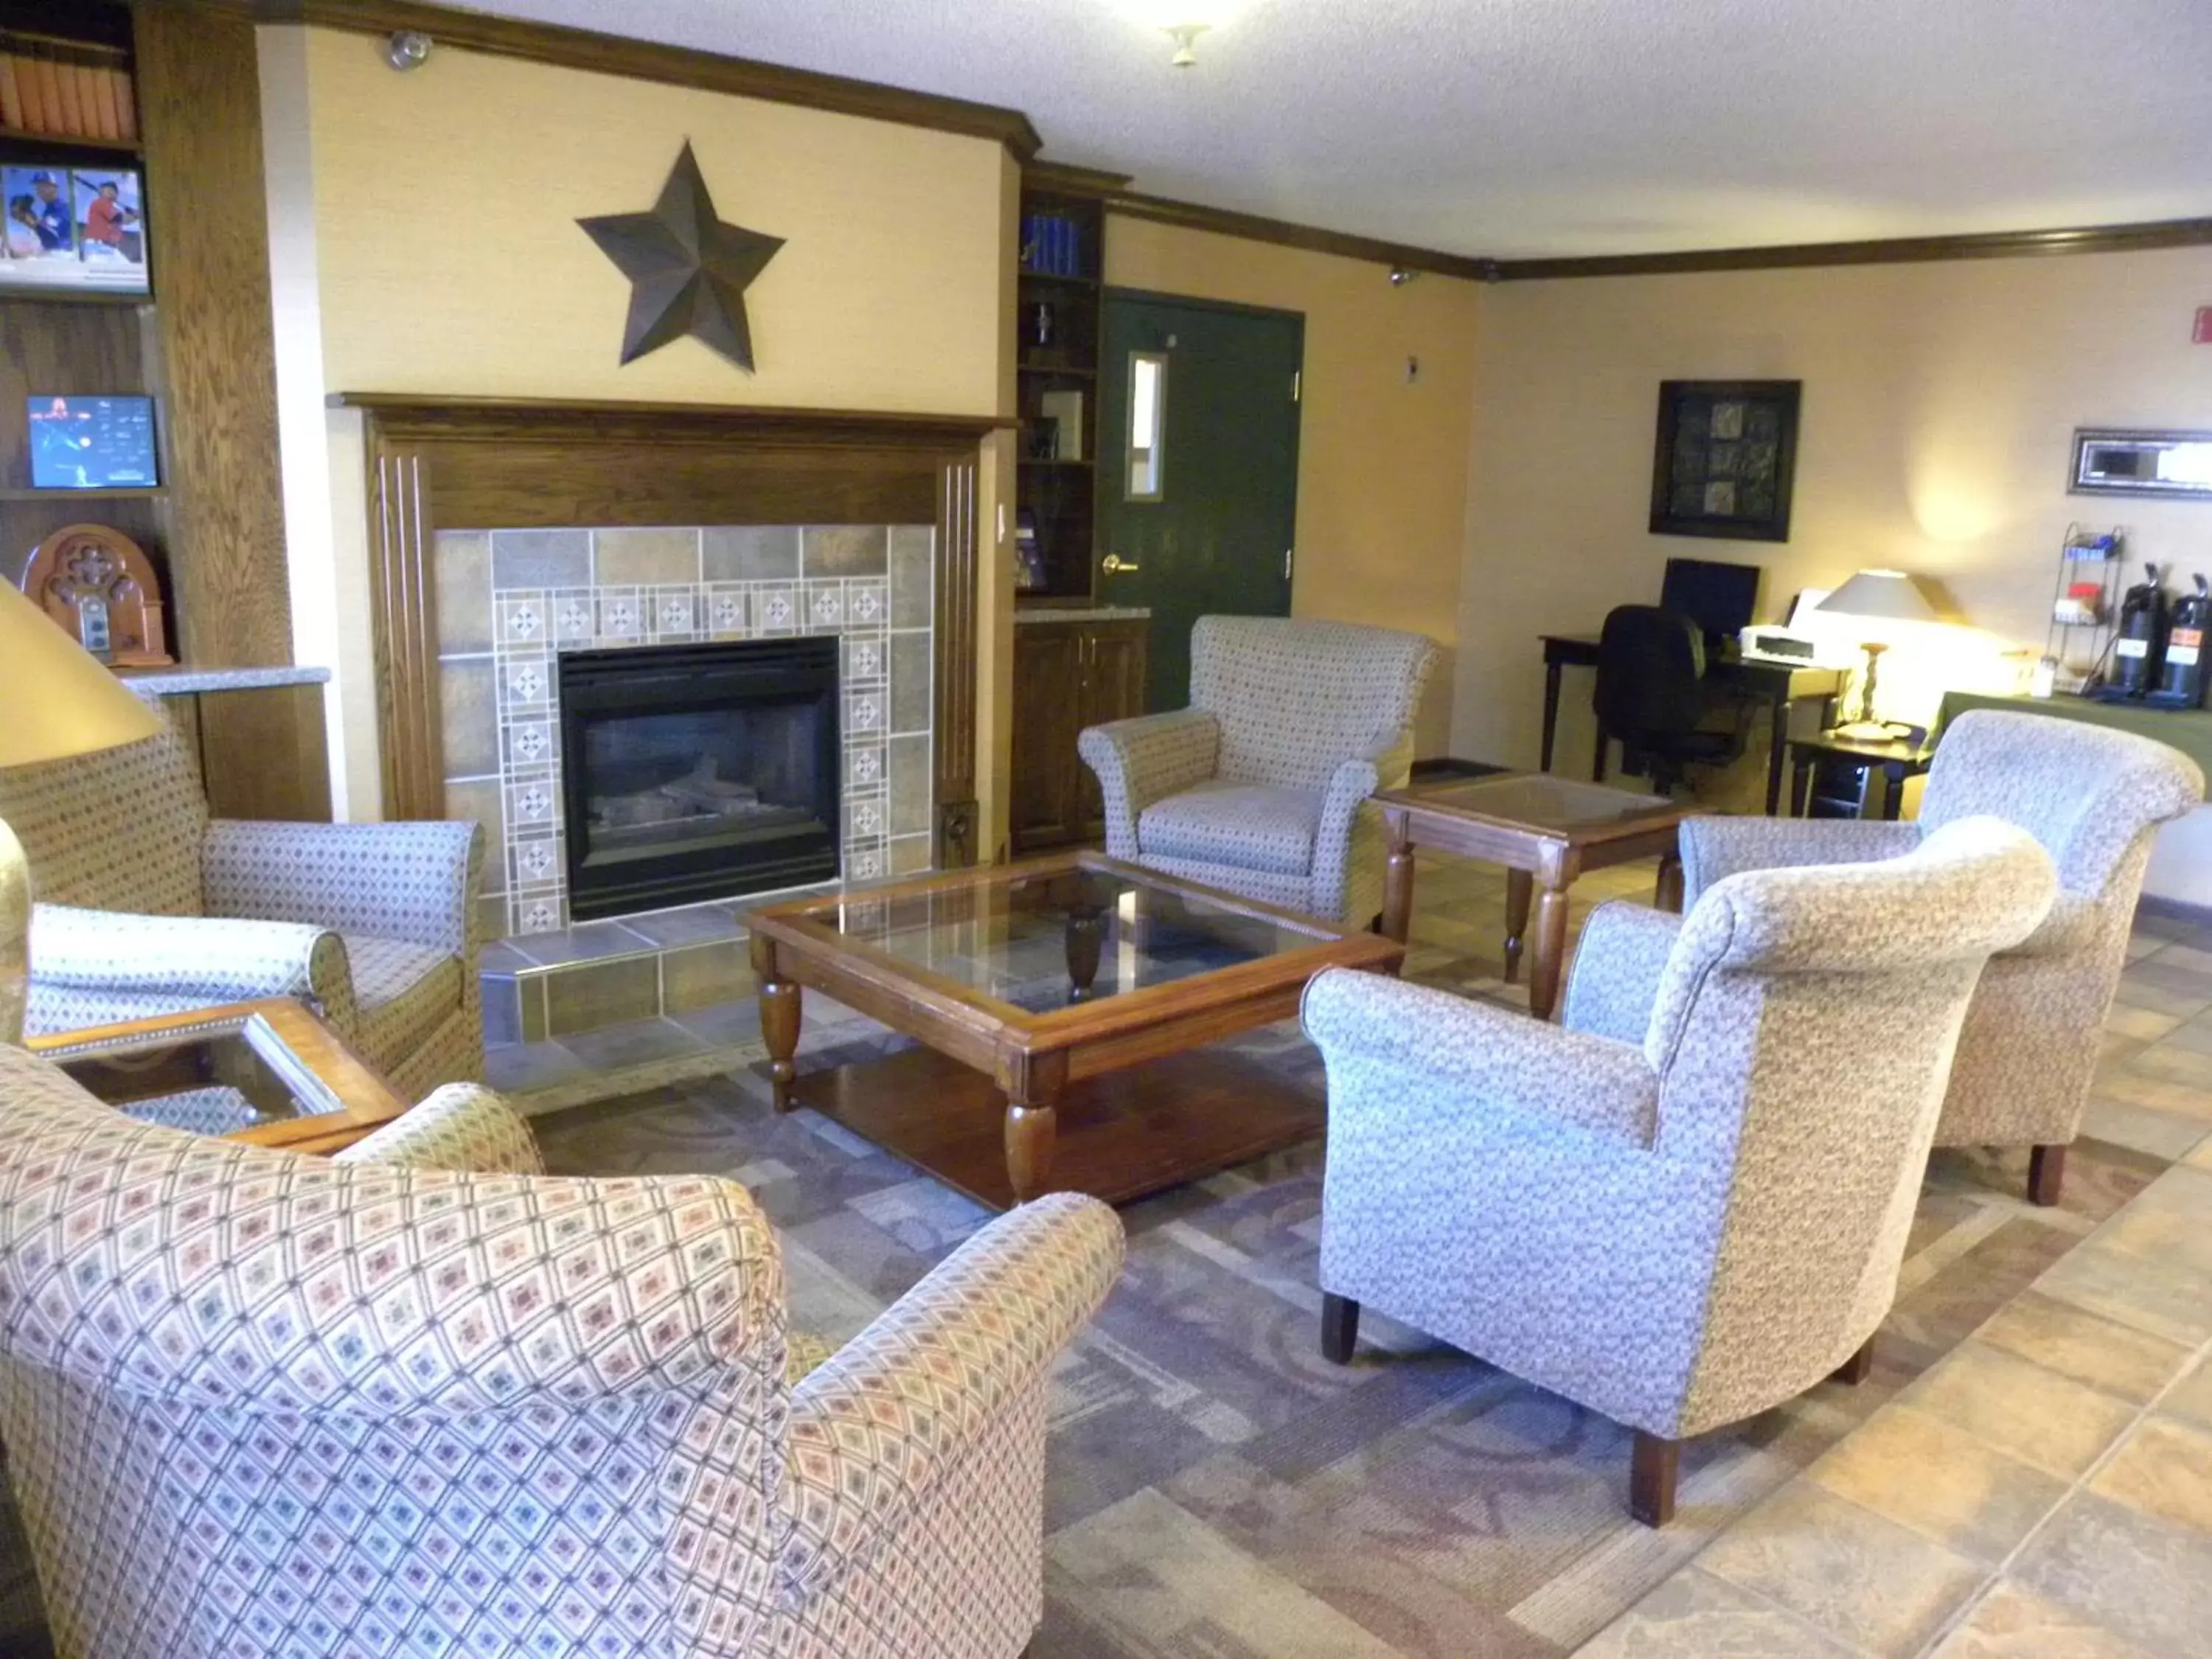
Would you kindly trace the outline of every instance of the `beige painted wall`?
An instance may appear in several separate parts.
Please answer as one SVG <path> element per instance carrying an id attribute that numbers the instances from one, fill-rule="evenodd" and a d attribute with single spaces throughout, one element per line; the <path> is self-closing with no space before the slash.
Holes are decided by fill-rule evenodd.
<path id="1" fill-rule="evenodd" d="M 1612 605 L 1656 599 L 1664 558 L 1679 554 L 1763 563 L 1772 620 L 1800 586 L 1830 587 L 1859 567 L 1892 565 L 1939 579 L 1966 621 L 2005 642 L 2042 646 L 2057 551 L 2070 520 L 2126 524 L 2136 555 L 2212 574 L 2212 506 L 2068 495 L 2063 485 L 2076 424 L 2212 427 L 2212 349 L 2189 343 L 2193 308 L 2212 302 L 2212 250 L 1815 270 L 1506 283 L 1486 289 L 1475 383 L 1471 508 L 1462 592 L 1454 752 L 1468 757 L 1533 766 L 1540 719 L 1540 632 L 1594 632 Z M 1646 532 L 1657 383 L 1666 378 L 1801 378 L 1804 394 L 1792 538 L 1783 544 L 1657 537 Z M 1964 651 L 1899 666 L 1895 716 L 1914 718 L 1947 678 L 1989 669 Z M 1589 678 L 1571 671 L 1561 717 L 1562 770 L 1588 763 Z"/>
<path id="2" fill-rule="evenodd" d="M 1424 708 L 1417 735 L 1419 755 L 1439 756 L 1447 750 L 1462 564 L 1465 548 L 1469 419 L 1474 396 L 1477 289 L 1474 283 L 1430 275 L 1395 289 L 1382 265 L 1113 215 L 1107 233 L 1106 280 L 1116 286 L 1302 312 L 1306 315 L 1293 613 L 1425 632 L 1447 647 L 1446 665 Z M 1407 383 L 1407 358 L 1420 361 L 1419 381 Z"/>
<path id="3" fill-rule="evenodd" d="M 292 325 L 280 374 L 290 529 L 303 624 L 297 659 L 333 668 L 332 726 L 344 816 L 376 817 L 379 771 L 366 605 L 343 603 L 365 580 L 358 429 L 327 431 L 325 392 L 374 391 L 485 397 L 651 400 L 961 414 L 1010 410 L 1014 192 L 1004 147 L 976 138 L 441 47 L 420 70 L 394 74 L 372 37 L 324 29 L 265 26 L 259 33 L 270 137 L 276 285 Z M 574 223 L 576 219 L 649 208 L 687 137 L 723 218 L 787 239 L 747 296 L 759 371 L 750 377 L 696 341 L 681 339 L 629 366 L 617 365 L 629 284 Z M 978 767 L 984 825 L 1004 823 L 1006 627 L 996 591 L 1012 582 L 997 537 L 1000 445 L 984 466 L 979 514 L 994 588 L 984 599 Z"/>

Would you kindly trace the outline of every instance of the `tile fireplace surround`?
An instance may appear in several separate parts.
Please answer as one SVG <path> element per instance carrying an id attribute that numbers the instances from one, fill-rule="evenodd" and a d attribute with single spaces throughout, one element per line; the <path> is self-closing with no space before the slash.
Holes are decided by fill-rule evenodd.
<path id="1" fill-rule="evenodd" d="M 441 531 L 434 536 L 440 684 L 447 815 L 482 822 L 487 832 L 484 929 L 487 938 L 553 931 L 569 925 L 554 665 L 559 652 L 821 634 L 840 636 L 844 764 L 842 859 L 847 878 L 862 880 L 928 870 L 933 859 L 933 528 L 928 525 Z"/>

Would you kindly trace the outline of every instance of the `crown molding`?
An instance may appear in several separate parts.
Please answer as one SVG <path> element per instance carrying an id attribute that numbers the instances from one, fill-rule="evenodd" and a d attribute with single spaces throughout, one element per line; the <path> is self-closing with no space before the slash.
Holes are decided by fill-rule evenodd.
<path id="1" fill-rule="evenodd" d="M 1023 182 L 1025 188 L 1056 194 L 1106 198 L 1124 190 L 1132 181 L 1132 175 L 1107 170 L 1033 159 L 1023 166 Z"/>
<path id="2" fill-rule="evenodd" d="M 372 35 L 418 30 L 441 45 L 543 64 L 793 105 L 983 138 L 1003 144 L 1018 161 L 1030 161 L 1042 146 L 1041 138 L 1024 112 L 860 80 L 592 31 L 495 16 L 410 0 L 185 0 L 204 9 L 246 16 L 258 22 L 310 25 Z"/>
<path id="3" fill-rule="evenodd" d="M 1397 243 L 1279 220 L 1139 193 L 1116 191 L 1106 197 L 1106 208 L 1112 214 L 1394 266 L 1475 281 L 1492 280 L 1496 261 Z"/>
<path id="4" fill-rule="evenodd" d="M 2143 251 L 2212 244 L 2212 217 L 2043 230 L 1847 241 L 1614 256 L 1509 258 L 1492 261 L 1494 281 L 1522 281 L 1830 267 Z"/>

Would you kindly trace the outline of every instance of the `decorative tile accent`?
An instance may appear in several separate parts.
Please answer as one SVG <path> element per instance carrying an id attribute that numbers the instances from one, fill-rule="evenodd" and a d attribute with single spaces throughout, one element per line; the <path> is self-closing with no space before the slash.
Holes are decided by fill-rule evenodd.
<path id="1" fill-rule="evenodd" d="M 457 532 L 437 540 L 441 606 L 456 618 L 451 637 L 478 653 L 441 661 L 449 796 L 497 836 L 487 885 L 506 889 L 493 904 L 513 937 L 560 931 L 567 927 L 566 858 L 561 831 L 557 655 L 562 651 L 832 632 L 842 637 L 846 796 L 843 860 L 848 879 L 867 880 L 929 868 L 933 817 L 928 758 L 933 706 L 932 528 L 837 526 Z M 882 743 L 896 710 L 901 738 L 896 762 Z"/>

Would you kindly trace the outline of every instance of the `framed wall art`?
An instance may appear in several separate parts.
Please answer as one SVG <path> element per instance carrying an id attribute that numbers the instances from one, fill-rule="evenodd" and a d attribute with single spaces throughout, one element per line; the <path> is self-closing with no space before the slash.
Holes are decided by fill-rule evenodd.
<path id="1" fill-rule="evenodd" d="M 1669 381 L 1662 382 L 1660 393 L 1649 529 L 1652 533 L 1782 542 L 1788 540 L 1802 386 L 1801 381 Z"/>

